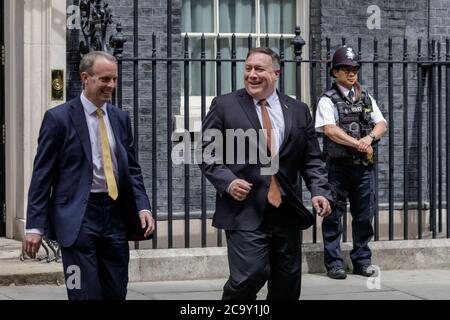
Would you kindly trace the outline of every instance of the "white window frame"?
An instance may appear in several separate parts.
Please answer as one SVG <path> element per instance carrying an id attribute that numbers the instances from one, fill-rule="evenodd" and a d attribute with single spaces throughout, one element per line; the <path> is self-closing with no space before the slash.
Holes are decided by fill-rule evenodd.
<path id="1" fill-rule="evenodd" d="M 301 36 L 305 39 L 306 44 L 303 48 L 302 59 L 309 59 L 309 49 L 308 38 L 304 38 L 309 34 L 310 7 L 309 0 L 296 0 L 296 25 L 301 27 Z M 214 32 L 200 33 L 202 32 L 182 32 L 181 35 L 183 38 L 187 35 L 190 39 L 200 39 L 203 35 L 206 39 L 211 38 L 216 39 L 218 34 L 223 38 L 229 38 L 234 34 L 232 33 L 219 33 L 220 18 L 219 9 L 219 0 L 213 0 L 214 4 L 213 8 L 214 14 Z M 189 131 L 198 133 L 201 129 L 201 96 L 189 96 Z M 261 33 L 260 28 L 260 0 L 255 0 L 256 24 L 256 33 L 250 33 L 252 38 L 255 42 L 255 46 L 260 46 L 261 40 L 266 38 L 267 36 L 271 39 L 280 39 L 281 35 L 285 39 L 294 39 L 295 33 L 289 34 Z M 302 96 L 302 100 L 309 103 L 310 99 L 309 87 L 309 69 L 305 63 L 302 67 L 302 85 L 301 90 Z M 180 114 L 175 116 L 175 130 L 184 130 L 184 88 L 181 88 L 180 110 Z M 206 111 L 207 113 L 214 96 L 206 96 Z M 249 33 L 234 33 L 237 38 L 248 39 Z M 214 53 L 217 53 L 217 44 L 214 40 Z M 213 78 L 216 79 L 216 69 L 213 67 Z"/>

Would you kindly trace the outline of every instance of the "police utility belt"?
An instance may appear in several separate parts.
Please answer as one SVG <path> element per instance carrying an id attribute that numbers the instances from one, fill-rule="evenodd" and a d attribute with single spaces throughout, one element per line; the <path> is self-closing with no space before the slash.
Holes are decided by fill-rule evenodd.
<path id="1" fill-rule="evenodd" d="M 370 115 L 373 111 L 372 102 L 367 92 L 363 89 L 358 100 L 353 102 L 349 98 L 345 97 L 335 83 L 332 88 L 322 95 L 329 98 L 337 109 L 338 115 L 337 125 L 347 134 L 358 140 L 368 135 L 375 127 Z M 369 158 L 366 153 L 361 153 L 354 148 L 339 144 L 324 136 L 324 152 L 328 162 L 332 161 L 334 163 L 345 165 L 363 165 L 367 166 L 376 163 L 373 156 Z M 376 145 L 373 142 L 372 146 Z"/>

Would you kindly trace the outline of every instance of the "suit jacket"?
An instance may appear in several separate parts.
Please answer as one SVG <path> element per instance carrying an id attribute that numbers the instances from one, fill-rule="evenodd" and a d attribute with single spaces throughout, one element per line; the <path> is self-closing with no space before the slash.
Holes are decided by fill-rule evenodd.
<path id="1" fill-rule="evenodd" d="M 77 98 L 49 110 L 45 113 L 38 138 L 38 146 L 28 197 L 26 229 L 38 228 L 46 230 L 50 238 L 56 239 L 62 247 L 71 246 L 77 238 L 89 198 L 93 177 L 93 170 L 91 146 L 87 124 L 81 100 Z M 151 210 L 149 200 L 144 187 L 141 169 L 136 160 L 130 120 L 128 114 L 118 108 L 108 104 L 107 109 L 109 118 L 117 145 L 118 179 L 119 196 L 117 200 L 126 219 L 128 236 L 129 240 L 143 240 L 143 232 L 139 222 L 138 212 L 143 209 Z"/>
<path id="2" fill-rule="evenodd" d="M 227 163 L 226 157 L 227 149 L 223 149 L 223 159 L 209 164 L 205 161 L 201 163 L 200 168 L 208 180 L 213 184 L 217 191 L 215 213 L 213 219 L 213 226 L 227 230 L 255 230 L 260 224 L 263 219 L 271 175 L 261 175 L 261 160 L 255 164 L 249 159 L 251 143 L 245 143 L 245 163 Z M 278 93 L 283 112 L 285 124 L 284 140 L 279 149 L 279 170 L 276 175 L 290 203 L 300 203 L 297 173 L 300 172 L 312 196 L 322 195 L 331 200 L 332 199 L 327 179 L 327 173 L 309 109 L 307 105 L 283 94 Z M 226 95 L 216 97 L 212 102 L 210 110 L 204 120 L 202 129 L 203 133 L 210 129 L 220 130 L 223 136 L 223 146 L 227 145 L 226 129 L 252 129 L 261 130 L 261 125 L 252 98 L 244 88 Z M 228 194 L 226 189 L 235 178 L 244 179 L 253 184 L 252 189 L 244 201 L 237 201 Z M 209 145 L 215 141 L 206 141 L 203 136 L 202 150 L 212 147 Z M 300 226 L 302 221 L 294 218 L 294 223 Z M 215 159 L 219 159 L 215 153 Z"/>

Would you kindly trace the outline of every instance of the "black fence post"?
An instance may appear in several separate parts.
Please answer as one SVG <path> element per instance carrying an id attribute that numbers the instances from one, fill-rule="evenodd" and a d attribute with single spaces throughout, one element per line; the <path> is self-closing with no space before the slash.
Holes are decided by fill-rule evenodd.
<path id="1" fill-rule="evenodd" d="M 294 47 L 295 58 L 296 66 L 296 98 L 297 100 L 301 100 L 301 91 L 302 85 L 301 76 L 302 54 L 303 46 L 306 44 L 304 40 L 301 35 L 301 30 L 299 26 L 297 26 L 295 30 L 295 36 L 291 42 L 291 43 Z M 298 176 L 297 180 L 299 184 L 299 190 L 302 190 L 302 181 L 300 176 Z"/>
<path id="2" fill-rule="evenodd" d="M 167 187 L 168 215 L 168 247 L 172 249 L 173 245 L 173 184 L 172 177 L 173 175 L 171 158 L 172 144 L 171 134 L 173 130 L 172 117 L 173 117 L 172 106 L 172 69 L 173 65 L 172 58 L 172 1 L 168 0 L 167 5 L 167 66 L 166 70 L 167 74 L 167 94 L 167 141 L 167 175 L 168 183 Z"/>
<path id="3" fill-rule="evenodd" d="M 316 89 L 316 72 L 317 66 L 315 46 L 315 39 L 314 35 L 311 39 L 311 45 L 312 51 L 310 66 L 310 87 L 311 105 L 313 120 L 314 124 L 315 123 L 317 104 L 316 98 L 317 94 Z M 317 215 L 312 228 L 312 233 L 313 243 L 317 243 Z"/>
<path id="4" fill-rule="evenodd" d="M 134 141 L 136 156 L 138 162 L 140 157 L 139 148 L 139 59 L 138 61 L 139 53 L 139 40 L 138 36 L 139 14 L 138 0 L 134 0 L 133 13 L 134 18 L 133 27 L 134 31 L 133 44 L 134 57 L 133 68 L 133 79 L 134 77 L 133 86 L 133 120 L 134 124 L 133 128 L 134 136 Z M 135 240 L 134 247 L 135 249 L 139 249 L 139 242 Z"/>
<path id="5" fill-rule="evenodd" d="M 358 43 L 357 47 L 358 53 L 357 53 L 359 61 L 360 60 L 362 60 L 362 39 L 359 37 L 358 36 L 357 43 Z M 364 64 L 362 63 L 360 63 L 360 66 L 358 76 L 358 81 L 362 84 L 364 84 L 363 78 L 363 74 Z"/>
<path id="6" fill-rule="evenodd" d="M 157 120 L 157 72 L 156 39 L 155 32 L 152 35 L 152 66 L 151 70 L 152 74 L 152 154 L 152 201 L 153 217 L 155 221 L 155 229 L 153 233 L 153 241 L 152 245 L 155 250 L 158 246 L 158 206 L 157 208 L 158 203 L 157 198 L 158 200 L 157 175 L 158 177 L 157 160 Z"/>
<path id="7" fill-rule="evenodd" d="M 301 101 L 301 74 L 302 54 L 303 46 L 305 45 L 305 41 L 301 36 L 301 30 L 299 26 L 296 26 L 295 32 L 295 36 L 291 43 L 294 47 L 295 60 L 296 64 L 296 99 Z M 302 189 L 302 179 L 299 173 L 298 174 L 297 179 L 299 187 L 300 193 Z M 303 231 L 301 234 L 301 239 L 303 242 Z M 300 198 L 303 194 L 299 194 Z"/>
<path id="8" fill-rule="evenodd" d="M 436 132 L 436 81 L 435 77 L 436 73 L 436 68 L 437 66 L 435 62 L 436 58 L 436 40 L 432 40 L 432 44 L 431 51 L 432 53 L 431 58 L 432 62 L 430 66 L 429 83 L 431 87 L 429 91 L 431 94 L 430 104 L 428 108 L 430 115 L 430 122 L 429 126 L 430 130 L 430 138 L 431 142 L 430 146 L 431 150 L 429 163 L 430 165 L 430 225 L 433 240 L 437 237 L 436 228 L 436 164 L 437 160 L 436 147 L 436 139 L 437 141 Z"/>
<path id="9" fill-rule="evenodd" d="M 376 199 L 375 204 L 374 227 L 374 240 L 377 241 L 379 240 L 379 203 L 378 190 L 379 192 L 378 184 L 378 180 L 379 166 L 377 161 L 374 166 L 375 168 L 375 187 Z M 377 63 L 378 57 L 378 40 L 374 37 L 373 44 L 373 88 L 374 96 L 375 100 L 379 101 L 378 98 L 378 61 Z M 379 160 L 378 153 L 378 147 L 375 151 L 375 158 Z"/>
<path id="10" fill-rule="evenodd" d="M 236 37 L 234 33 L 233 32 L 231 40 L 232 39 L 231 44 L 232 42 L 231 55 L 231 60 L 232 58 L 231 67 L 231 90 L 234 91 L 236 90 L 236 81 L 237 77 L 236 70 L 237 66 L 236 55 Z"/>
<path id="11" fill-rule="evenodd" d="M 201 102 L 201 118 L 203 123 L 206 113 L 206 56 L 205 49 L 206 45 L 205 44 L 206 40 L 204 34 L 202 34 L 201 41 Z M 206 220 L 207 216 L 206 207 L 207 203 L 206 202 L 206 181 L 204 175 L 202 175 L 201 188 L 201 222 L 201 243 L 202 247 L 206 247 Z"/>
<path id="12" fill-rule="evenodd" d="M 442 211 L 443 207 L 442 190 L 442 177 L 443 173 L 442 166 L 442 160 L 443 156 L 442 149 L 443 148 L 442 143 L 443 132 L 442 129 L 443 116 L 442 111 L 442 76 L 441 53 L 441 43 L 440 40 L 437 44 L 437 62 L 438 60 L 437 69 L 437 82 L 438 80 L 437 89 L 437 120 L 438 130 L 437 128 L 438 136 L 437 140 L 438 146 L 437 145 L 438 159 L 438 171 L 437 175 L 438 181 L 438 189 L 437 193 L 438 201 L 438 232 L 441 233 L 442 231 Z"/>
<path id="13" fill-rule="evenodd" d="M 222 68 L 221 53 L 221 49 L 220 36 L 218 33 L 216 41 L 217 52 L 216 61 L 216 95 L 219 96 L 222 94 Z M 223 244 L 222 235 L 222 231 L 221 229 L 217 229 L 217 246 L 222 248 Z M 252 43 L 252 39 L 250 33 L 248 37 L 248 42 L 249 50 L 250 50 Z"/>
<path id="14" fill-rule="evenodd" d="M 388 42 L 388 100 L 389 124 L 388 128 L 389 132 L 389 240 L 394 240 L 394 140 L 395 142 L 394 133 L 394 112 L 393 89 L 393 83 L 392 42 L 392 38 L 388 38 Z"/>
<path id="15" fill-rule="evenodd" d="M 422 65 L 421 61 L 422 57 L 421 50 L 421 39 L 418 39 L 417 66 L 417 70 L 418 74 L 417 77 L 418 81 L 417 88 L 418 91 L 417 96 L 417 124 L 418 128 L 417 149 L 417 171 L 418 187 L 417 191 L 418 195 L 418 239 L 422 239 L 422 212 L 423 206 L 422 199 L 422 110 L 422 89 Z"/>
<path id="16" fill-rule="evenodd" d="M 302 85 L 301 76 L 302 53 L 303 46 L 306 44 L 304 40 L 301 36 L 301 30 L 299 26 L 297 26 L 295 30 L 295 36 L 291 43 L 294 47 L 295 58 L 296 64 L 296 98 L 297 100 L 301 100 L 301 83 Z"/>
<path id="17" fill-rule="evenodd" d="M 326 87 L 327 89 L 331 87 L 331 78 L 330 74 L 331 66 L 331 49 L 330 38 L 327 37 L 326 40 Z"/>
<path id="18" fill-rule="evenodd" d="M 189 57 L 189 37 L 187 32 L 184 39 L 184 103 L 184 129 L 186 133 L 189 133 L 189 129 L 190 125 L 189 120 L 189 97 L 190 99 L 189 87 L 190 81 L 189 83 L 190 74 L 189 70 L 190 66 Z M 190 165 L 188 160 L 184 166 L 184 181 L 185 197 L 184 201 L 185 215 L 184 221 L 185 227 L 185 248 L 190 248 Z"/>
<path id="19" fill-rule="evenodd" d="M 403 42 L 403 105 L 403 162 L 404 160 L 403 169 L 403 216 L 404 224 L 403 228 L 404 238 L 406 241 L 408 238 L 408 225 L 409 221 L 408 212 L 409 206 L 408 202 L 409 188 L 408 190 L 409 182 L 409 172 L 408 143 L 408 85 L 408 62 L 407 41 L 406 37 Z"/>

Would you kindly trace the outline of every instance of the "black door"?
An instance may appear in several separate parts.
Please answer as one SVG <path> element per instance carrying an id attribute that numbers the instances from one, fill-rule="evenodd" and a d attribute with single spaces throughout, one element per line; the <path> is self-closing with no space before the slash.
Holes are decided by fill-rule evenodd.
<path id="1" fill-rule="evenodd" d="M 0 123 L 1 127 L 0 138 L 0 185 L 0 236 L 5 236 L 6 230 L 6 215 L 5 192 L 5 142 L 6 138 L 5 133 L 5 98 L 4 100 L 5 92 L 4 83 L 5 58 L 4 35 L 4 3 L 2 0 L 0 3 L 0 35 L 1 53 L 0 76 Z"/>

